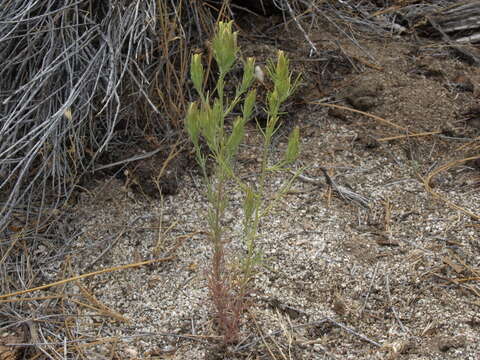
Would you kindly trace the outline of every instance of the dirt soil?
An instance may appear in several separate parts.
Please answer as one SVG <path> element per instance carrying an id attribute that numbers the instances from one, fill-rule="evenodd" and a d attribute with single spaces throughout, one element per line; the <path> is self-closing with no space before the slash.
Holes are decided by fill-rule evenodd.
<path id="1" fill-rule="evenodd" d="M 327 27 L 310 32 L 319 53 L 316 60 L 308 57 L 310 47 L 294 23 L 287 28 L 266 24 L 263 37 L 254 33 L 255 25 L 240 37 L 243 56 L 255 56 L 260 65 L 282 48 L 291 59 L 294 70 L 303 74 L 304 83 L 285 110 L 284 126 L 274 142 L 273 159 L 283 156 L 288 132 L 295 125 L 301 126 L 302 152 L 297 167 L 306 166 L 305 177 L 296 179 L 290 192 L 262 223 L 257 245 L 267 260 L 254 280 L 248 309 L 243 315 L 241 343 L 222 348 L 214 322 L 205 275 L 211 255 L 206 219 L 207 205 L 199 177 L 194 167 L 179 177 L 178 193 L 155 199 L 127 186 L 125 181 L 115 178 L 100 181 L 82 194 L 75 226 L 83 232 L 71 249 L 76 254 L 71 272 L 77 274 L 164 257 L 162 262 L 96 275 L 66 286 L 64 291 L 79 302 L 73 328 L 85 339 L 104 339 L 96 345 L 82 348 L 88 359 L 177 359 L 480 359 L 480 176 L 478 159 L 456 163 L 435 174 L 426 188 L 424 181 L 428 174 L 450 162 L 478 154 L 471 150 L 480 135 L 480 70 L 461 61 L 438 43 L 406 37 L 375 37 L 357 33 L 358 46 Z M 236 167 L 243 178 L 254 183 L 259 167 L 260 133 L 251 124 Z M 231 188 L 232 203 L 224 224 L 229 230 L 228 257 L 233 260 L 245 252 L 238 235 L 241 227 L 241 192 Z M 367 198 L 368 205 L 342 198 L 326 181 L 322 169 L 326 169 L 333 182 Z M 285 173 L 268 179 L 269 198 L 289 177 Z M 266 41 L 273 33 L 277 41 Z M 325 101 L 341 107 L 324 106 Z"/>

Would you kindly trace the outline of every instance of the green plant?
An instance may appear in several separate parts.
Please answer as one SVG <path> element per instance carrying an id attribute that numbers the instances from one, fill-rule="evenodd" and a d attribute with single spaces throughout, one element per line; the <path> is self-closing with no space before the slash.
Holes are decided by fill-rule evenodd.
<path id="1" fill-rule="evenodd" d="M 232 31 L 232 22 L 224 23 L 220 21 L 212 43 L 213 56 L 219 69 L 218 79 L 212 95 L 203 89 L 205 71 L 199 54 L 193 55 L 191 63 L 191 77 L 194 87 L 199 95 L 199 100 L 190 104 L 186 118 L 186 128 L 195 149 L 197 161 L 202 171 L 206 187 L 206 195 L 209 203 L 208 222 L 213 252 L 211 267 L 209 271 L 209 287 L 212 300 L 216 309 L 216 320 L 226 343 L 238 341 L 241 314 L 245 307 L 250 282 L 262 261 L 261 254 L 255 245 L 260 221 L 272 208 L 274 204 L 290 187 L 293 177 L 278 189 L 277 195 L 273 201 L 267 201 L 264 197 L 267 175 L 273 172 L 287 171 L 289 165 L 295 161 L 299 154 L 299 129 L 295 128 L 289 138 L 287 149 L 282 160 L 273 165 L 269 165 L 269 155 L 273 137 L 280 125 L 280 106 L 294 91 L 298 83 L 298 79 L 292 80 L 287 57 L 279 50 L 277 63 L 270 62 L 267 67 L 267 73 L 273 81 L 273 90 L 268 92 L 266 102 L 268 117 L 265 129 L 258 127 L 264 138 L 261 160 L 261 168 L 256 185 L 247 183 L 235 175 L 235 158 L 245 134 L 245 126 L 252 116 L 257 95 L 256 90 L 251 88 L 254 78 L 255 63 L 252 57 L 243 62 L 243 77 L 230 101 L 224 92 L 225 78 L 236 62 L 238 53 L 237 33 Z M 225 229 L 222 223 L 229 201 L 228 186 L 238 186 L 244 192 L 243 213 L 243 239 L 247 254 L 235 260 L 240 264 L 240 271 L 232 272 L 227 270 L 225 256 Z M 236 106 L 242 103 L 242 115 L 235 118 L 229 132 L 225 126 L 226 120 Z M 213 161 L 213 176 L 207 176 L 207 160 L 209 156 Z M 210 152 L 206 156 L 201 149 L 201 138 L 206 144 Z"/>

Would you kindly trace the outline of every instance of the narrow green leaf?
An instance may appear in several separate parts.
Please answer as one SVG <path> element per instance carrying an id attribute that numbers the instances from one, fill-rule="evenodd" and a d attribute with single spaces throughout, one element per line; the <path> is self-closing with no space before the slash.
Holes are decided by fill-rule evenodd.
<path id="1" fill-rule="evenodd" d="M 212 116 L 212 120 L 217 128 L 219 128 L 223 127 L 224 112 L 221 101 L 218 98 L 214 100 Z"/>
<path id="2" fill-rule="evenodd" d="M 244 64 L 244 69 L 242 81 L 240 88 L 240 93 L 243 94 L 251 85 L 255 77 L 255 62 L 254 58 L 251 57 L 246 60 Z"/>
<path id="3" fill-rule="evenodd" d="M 253 112 L 256 100 L 256 89 L 251 89 L 248 93 L 245 99 L 243 109 L 243 117 L 245 122 L 247 122 L 250 118 Z"/>
<path id="4" fill-rule="evenodd" d="M 300 150 L 300 141 L 299 128 L 297 125 L 291 133 L 289 137 L 287 148 L 284 158 L 285 164 L 290 164 L 292 163 L 298 158 Z"/>
<path id="5" fill-rule="evenodd" d="M 216 153 L 218 150 L 217 134 L 215 121 L 213 117 L 213 111 L 209 103 L 207 102 L 201 105 L 202 106 L 199 112 L 199 121 L 200 125 L 201 133 L 207 142 L 207 144 L 212 152 Z"/>
<path id="6" fill-rule="evenodd" d="M 245 131 L 244 126 L 245 124 L 242 117 L 237 117 L 234 123 L 233 127 L 232 132 L 228 140 L 226 145 L 229 158 L 233 158 L 237 153 L 238 152 L 238 148 L 244 137 Z"/>

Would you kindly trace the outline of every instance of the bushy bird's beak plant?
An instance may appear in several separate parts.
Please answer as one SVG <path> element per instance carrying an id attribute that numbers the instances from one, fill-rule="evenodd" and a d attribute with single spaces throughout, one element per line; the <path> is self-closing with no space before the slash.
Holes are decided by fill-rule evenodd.
<path id="1" fill-rule="evenodd" d="M 228 99 L 224 92 L 225 78 L 238 59 L 237 33 L 232 31 L 232 22 L 220 22 L 212 42 L 213 56 L 219 71 L 215 89 L 212 93 L 206 92 L 203 87 L 205 74 L 200 53 L 193 55 L 191 62 L 191 79 L 200 99 L 190 104 L 186 118 L 186 129 L 195 149 L 196 159 L 203 173 L 207 199 L 209 203 L 208 216 L 209 234 L 212 246 L 212 262 L 208 272 L 210 294 L 216 311 L 215 319 L 225 342 L 231 343 L 239 340 L 240 323 L 251 281 L 262 262 L 261 254 L 255 245 L 261 218 L 271 210 L 274 204 L 289 188 L 293 180 L 290 174 L 288 181 L 278 189 L 277 196 L 268 201 L 264 197 L 267 175 L 273 172 L 289 172 L 289 167 L 299 156 L 299 128 L 295 128 L 290 135 L 286 151 L 281 161 L 273 165 L 269 164 L 269 155 L 272 139 L 280 124 L 280 106 L 295 91 L 299 78 L 292 79 L 287 57 L 279 50 L 277 63 L 270 62 L 266 70 L 273 83 L 273 90 L 268 92 L 266 102 L 268 117 L 266 128 L 258 127 L 264 138 L 261 159 L 261 168 L 256 185 L 243 182 L 236 174 L 235 159 L 245 135 L 245 125 L 252 119 L 257 93 L 252 87 L 255 76 L 255 63 L 253 57 L 243 61 L 243 78 L 236 88 L 233 99 Z M 228 186 L 237 186 L 243 191 L 243 242 L 247 252 L 230 262 L 238 264 L 238 271 L 227 269 L 224 249 L 226 228 L 221 224 L 230 201 Z M 242 115 L 235 118 L 229 132 L 225 126 L 225 120 L 236 106 L 242 104 Z M 207 160 L 209 156 L 214 163 L 212 175 L 207 175 Z M 201 150 L 201 138 L 208 147 L 209 151 L 208 155 Z"/>

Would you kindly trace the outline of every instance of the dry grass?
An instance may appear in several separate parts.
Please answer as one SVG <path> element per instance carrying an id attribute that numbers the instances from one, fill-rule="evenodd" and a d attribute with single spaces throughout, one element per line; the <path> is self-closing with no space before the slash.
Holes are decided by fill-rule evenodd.
<path id="1" fill-rule="evenodd" d="M 120 139 L 135 142 L 138 137 L 178 137 L 186 103 L 190 100 L 187 83 L 187 68 L 192 46 L 200 43 L 209 37 L 215 18 L 212 11 L 196 2 L 182 1 L 174 7 L 171 3 L 153 0 L 138 2 L 122 1 L 118 2 L 70 1 L 61 4 L 36 0 L 8 1 L 0 7 L 1 55 L 2 60 L 0 94 L 2 106 L 0 113 L 0 191 L 5 195 L 0 198 L 0 230 L 5 229 L 14 215 L 21 213 L 25 224 L 40 228 L 51 219 L 47 210 L 60 207 L 69 197 L 74 186 L 85 172 L 91 171 L 100 154 L 114 150 Z"/>

